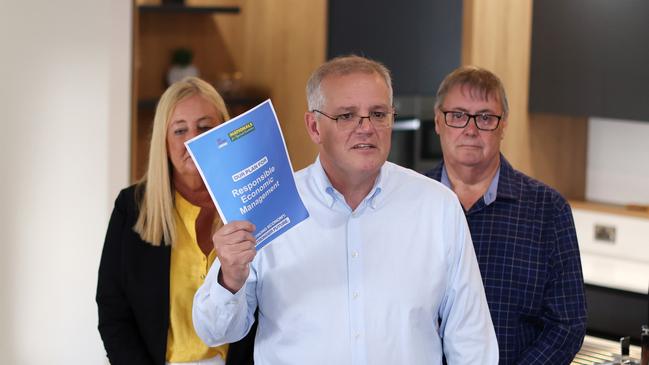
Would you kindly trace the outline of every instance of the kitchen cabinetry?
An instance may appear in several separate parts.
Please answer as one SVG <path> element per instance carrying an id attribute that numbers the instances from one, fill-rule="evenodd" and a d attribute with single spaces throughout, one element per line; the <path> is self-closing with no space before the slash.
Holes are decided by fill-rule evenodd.
<path id="1" fill-rule="evenodd" d="M 588 318 L 588 329 L 590 333 L 611 338 L 618 338 L 622 336 L 631 336 L 633 340 L 639 341 L 641 325 L 649 323 L 649 295 L 647 291 L 649 284 L 649 252 L 646 248 L 646 238 L 649 234 L 649 208 L 644 206 L 620 206 L 571 201 L 579 246 L 587 300 Z"/>
<path id="2" fill-rule="evenodd" d="M 578 116 L 594 116 L 649 121 L 649 87 L 649 67 L 649 49 L 646 37 L 649 32 L 649 2 L 642 0 L 613 1 L 605 0 L 546 0 L 533 2 L 532 48 L 529 111 L 551 113 Z"/>
<path id="3" fill-rule="evenodd" d="M 460 65 L 462 37 L 462 2 L 432 1 L 420 1 L 404 4 L 388 0 L 361 0 L 355 1 L 329 0 L 328 58 L 353 53 L 376 59 L 384 63 L 392 72 L 395 96 L 434 96 L 440 83 L 446 74 Z M 426 108 L 433 109 L 431 104 Z"/>
<path id="4" fill-rule="evenodd" d="M 411 2 L 407 5 L 389 0 L 361 0 L 355 1 L 329 0 L 328 58 L 351 54 L 362 55 L 383 62 L 391 72 L 394 92 L 394 105 L 399 116 L 392 134 L 391 150 L 388 160 L 409 168 L 424 172 L 435 166 L 441 157 L 439 138 L 433 129 L 433 105 L 437 89 L 446 74 L 460 65 L 462 38 L 462 2 L 430 1 Z"/>
<path id="5" fill-rule="evenodd" d="M 232 43 L 240 44 L 241 38 L 236 34 L 237 22 L 241 22 L 241 8 L 237 6 L 150 5 L 136 4 L 134 10 L 133 43 L 134 49 L 133 82 L 133 105 L 131 137 L 131 180 L 140 179 L 146 168 L 150 136 L 156 103 L 167 86 L 166 75 L 171 65 L 171 60 L 174 50 L 181 48 L 189 49 L 193 55 L 193 63 L 199 71 L 200 77 L 216 86 L 221 91 L 232 116 L 236 115 L 263 100 L 260 94 L 241 89 L 228 92 L 219 87 L 224 81 L 229 82 L 239 74 L 234 55 L 229 51 Z"/>

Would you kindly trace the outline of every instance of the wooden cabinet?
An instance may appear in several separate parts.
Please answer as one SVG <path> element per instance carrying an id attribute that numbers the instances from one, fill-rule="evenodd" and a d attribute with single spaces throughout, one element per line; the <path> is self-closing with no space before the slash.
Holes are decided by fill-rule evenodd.
<path id="1" fill-rule="evenodd" d="M 305 84 L 311 72 L 325 60 L 327 0 L 276 0 L 270 1 L 248 0 L 185 0 L 186 7 L 175 8 L 159 6 L 160 0 L 134 0 L 133 39 L 133 74 L 131 151 L 131 180 L 137 180 L 145 170 L 151 126 L 156 102 L 165 87 L 165 76 L 170 64 L 172 50 L 178 46 L 194 50 L 194 63 L 206 80 L 216 84 L 221 76 L 241 72 L 241 95 L 224 95 L 232 116 L 236 115 L 270 96 L 275 107 L 294 168 L 299 169 L 313 162 L 317 152 L 315 145 L 310 141 L 304 126 L 304 113 L 306 109 Z"/>
<path id="2" fill-rule="evenodd" d="M 135 4 L 134 13 L 133 41 L 134 47 L 133 88 L 133 116 L 131 134 L 131 180 L 138 180 L 146 170 L 150 135 L 157 101 L 168 85 L 166 79 L 167 72 L 171 66 L 172 55 L 175 50 L 181 48 L 191 50 L 193 57 L 192 63 L 199 71 L 200 77 L 213 84 L 222 94 L 232 116 L 237 115 L 264 100 L 263 93 L 244 89 L 242 84 L 235 90 L 228 91 L 223 88 L 224 81 L 229 81 L 241 74 L 231 50 L 231 43 L 240 41 L 241 37 L 232 34 L 241 22 L 241 7 L 235 5 L 215 6 L 164 5 Z"/>

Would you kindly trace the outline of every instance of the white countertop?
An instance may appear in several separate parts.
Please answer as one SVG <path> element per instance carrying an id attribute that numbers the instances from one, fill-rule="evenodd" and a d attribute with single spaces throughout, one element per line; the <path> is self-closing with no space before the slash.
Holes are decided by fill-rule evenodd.
<path id="1" fill-rule="evenodd" d="M 599 286 L 606 287 L 633 292 L 641 294 L 647 294 L 649 289 L 649 264 L 630 260 L 581 252 L 581 257 L 582 267 L 585 283 Z"/>
<path id="2" fill-rule="evenodd" d="M 584 280 L 588 284 L 628 291 L 647 295 L 649 287 L 649 220 L 645 217 L 632 216 L 575 208 L 573 214 L 579 244 Z M 613 232 L 608 240 L 604 237 L 598 237 L 597 232 L 598 227 L 606 227 Z"/>

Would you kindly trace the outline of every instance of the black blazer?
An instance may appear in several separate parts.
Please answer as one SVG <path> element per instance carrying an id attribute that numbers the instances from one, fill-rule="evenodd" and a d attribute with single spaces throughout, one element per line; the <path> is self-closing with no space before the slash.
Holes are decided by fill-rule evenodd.
<path id="1" fill-rule="evenodd" d="M 132 228 L 137 220 L 138 208 L 135 185 L 121 191 L 115 202 L 115 206 L 111 216 L 104 244 L 99 270 L 96 299 L 98 306 L 99 321 L 98 328 L 110 361 L 112 365 L 131 364 L 139 364 L 165 365 L 165 360 L 169 319 L 169 304 L 170 246 L 153 246 L 143 241 Z M 252 352 L 255 329 L 253 328 L 245 338 L 238 342 L 230 345 L 227 358 L 227 365 L 243 365 L 252 364 Z"/>

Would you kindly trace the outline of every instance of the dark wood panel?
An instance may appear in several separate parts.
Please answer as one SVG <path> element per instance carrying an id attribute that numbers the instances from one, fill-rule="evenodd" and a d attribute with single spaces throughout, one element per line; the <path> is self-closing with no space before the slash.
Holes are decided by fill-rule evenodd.
<path id="1" fill-rule="evenodd" d="M 373 58 L 383 62 L 392 71 L 395 95 L 435 95 L 438 85 L 446 74 L 460 65 L 462 32 L 462 1 L 452 2 L 439 0 L 429 1 L 359 0 L 355 1 L 339 0 L 329 0 L 328 58 L 353 53 Z"/>
<path id="2" fill-rule="evenodd" d="M 534 2 L 532 40 L 532 53 L 530 79 L 529 111 L 574 115 L 610 117 L 622 119 L 649 120 L 649 43 L 647 36 L 649 32 L 649 2 L 642 0 L 611 1 L 607 0 L 545 0 Z"/>

